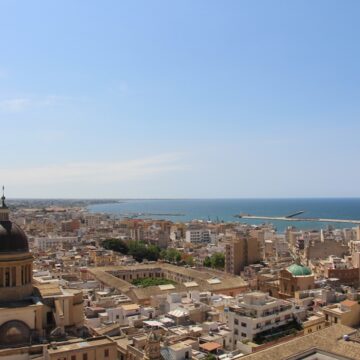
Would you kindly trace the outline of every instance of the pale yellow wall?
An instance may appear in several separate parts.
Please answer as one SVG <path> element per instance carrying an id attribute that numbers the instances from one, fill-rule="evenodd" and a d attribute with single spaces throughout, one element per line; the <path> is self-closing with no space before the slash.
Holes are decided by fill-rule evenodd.
<path id="1" fill-rule="evenodd" d="M 61 352 L 57 352 L 48 356 L 44 358 L 47 360 L 71 360 L 71 355 L 76 355 L 76 360 L 83 360 L 83 353 L 87 353 L 88 360 L 117 360 L 117 351 L 116 344 L 111 344 L 108 346 L 99 346 L 95 348 L 86 349 L 78 350 L 72 350 Z M 104 354 L 105 349 L 109 349 L 109 357 L 105 357 Z"/>
<path id="2" fill-rule="evenodd" d="M 8 321 L 10 321 L 17 320 L 22 321 L 31 329 L 35 329 L 35 327 L 36 307 L 34 307 L 28 306 L 28 307 L 8 309 L 6 308 L 1 308 L 0 311 L 0 326 Z"/>

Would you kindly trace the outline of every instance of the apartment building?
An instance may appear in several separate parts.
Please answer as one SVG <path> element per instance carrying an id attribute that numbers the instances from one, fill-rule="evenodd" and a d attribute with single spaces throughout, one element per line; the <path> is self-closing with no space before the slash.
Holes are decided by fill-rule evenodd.
<path id="1" fill-rule="evenodd" d="M 287 301 L 274 298 L 265 293 L 259 292 L 250 292 L 238 298 L 238 304 L 234 306 L 229 307 L 228 325 L 233 334 L 233 347 L 236 348 L 236 344 L 246 339 L 253 341 L 259 334 L 269 330 L 274 329 L 287 324 L 293 322 L 293 313 L 294 309 L 292 304 Z"/>
<path id="2" fill-rule="evenodd" d="M 259 248 L 257 239 L 252 237 L 244 236 L 236 236 L 231 238 L 225 245 L 225 272 L 235 275 L 240 275 L 240 272 L 244 270 L 244 267 L 258 262 L 261 260 Z"/>
<path id="3" fill-rule="evenodd" d="M 34 245 L 40 250 L 45 251 L 52 248 L 54 249 L 60 247 L 67 246 L 71 246 L 77 243 L 78 241 L 78 237 L 74 236 L 75 237 L 63 237 L 55 236 L 53 237 L 39 237 L 35 238 Z"/>
<path id="4" fill-rule="evenodd" d="M 211 231 L 212 230 L 201 227 L 190 227 L 186 230 L 185 235 L 185 241 L 189 243 L 211 243 L 214 238 L 214 233 L 213 235 Z"/>

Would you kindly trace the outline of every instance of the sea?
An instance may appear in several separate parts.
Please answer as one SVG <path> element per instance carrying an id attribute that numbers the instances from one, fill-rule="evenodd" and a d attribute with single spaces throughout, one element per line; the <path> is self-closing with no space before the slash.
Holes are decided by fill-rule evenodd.
<path id="1" fill-rule="evenodd" d="M 299 199 L 294 198 L 290 199 L 140 199 L 120 200 L 116 202 L 90 205 L 88 211 L 94 213 L 105 213 L 118 218 L 130 217 L 144 219 L 164 219 L 176 222 L 187 222 L 193 220 L 220 222 L 239 222 L 257 225 L 267 223 L 272 223 L 279 232 L 284 232 L 287 227 L 294 226 L 299 229 L 312 230 L 331 227 L 336 228 L 351 228 L 357 225 L 348 223 L 334 223 L 286 221 L 273 220 L 269 221 L 251 219 L 251 220 L 240 219 L 234 216 L 240 213 L 261 216 L 287 216 L 297 212 L 304 211 L 298 218 L 304 217 L 309 218 L 343 219 L 360 220 L 360 198 L 305 198 Z"/>

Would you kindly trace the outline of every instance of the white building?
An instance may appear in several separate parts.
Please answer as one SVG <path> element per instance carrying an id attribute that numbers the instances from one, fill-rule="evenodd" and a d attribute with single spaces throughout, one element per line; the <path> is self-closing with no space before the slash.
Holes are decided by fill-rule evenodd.
<path id="1" fill-rule="evenodd" d="M 73 245 L 77 243 L 78 241 L 78 237 L 37 237 L 34 242 L 35 246 L 40 250 L 46 251 L 47 250 L 51 248 L 56 248 L 61 247 L 65 244 L 70 245 L 68 244 Z"/>
<path id="2" fill-rule="evenodd" d="M 279 327 L 293 321 L 293 317 L 294 307 L 290 302 L 271 297 L 267 294 L 260 292 L 250 292 L 238 298 L 238 304 L 234 306 L 229 306 L 228 317 L 228 325 L 233 333 L 233 346 L 236 348 L 237 343 L 247 339 L 252 341 L 256 335 L 265 331 Z"/>
<path id="3" fill-rule="evenodd" d="M 215 234 L 212 233 L 211 230 L 205 228 L 199 227 L 193 227 L 195 228 L 190 227 L 185 233 L 185 241 L 189 243 L 209 243 L 214 242 L 216 238 Z"/>

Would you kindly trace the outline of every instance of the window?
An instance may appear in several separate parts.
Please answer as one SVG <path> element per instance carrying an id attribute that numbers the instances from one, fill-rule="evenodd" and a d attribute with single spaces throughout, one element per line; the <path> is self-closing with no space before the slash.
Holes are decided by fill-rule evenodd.
<path id="1" fill-rule="evenodd" d="M 109 349 L 105 349 L 104 352 L 104 357 L 109 357 Z"/>
<path id="2" fill-rule="evenodd" d="M 329 317 L 327 313 L 325 316 L 326 321 L 330 320 L 329 319 Z"/>
<path id="3" fill-rule="evenodd" d="M 338 318 L 336 317 L 334 317 L 334 322 L 335 324 L 338 323 Z"/>
<path id="4" fill-rule="evenodd" d="M 47 324 L 52 324 L 54 319 L 53 316 L 52 312 L 50 311 L 48 312 L 47 313 Z"/>
<path id="5" fill-rule="evenodd" d="M 247 336 L 246 333 L 241 333 L 242 338 L 243 337 L 246 337 Z"/>
<path id="6" fill-rule="evenodd" d="M 83 360 L 88 360 L 88 358 L 87 353 L 84 353 L 83 356 Z"/>
<path id="7" fill-rule="evenodd" d="M 5 286 L 8 287 L 10 286 L 10 272 L 9 268 L 6 268 L 5 271 Z"/>
<path id="8" fill-rule="evenodd" d="M 12 267 L 11 270 L 12 275 L 11 276 L 12 281 L 11 286 L 14 287 L 16 286 L 16 267 Z"/>
<path id="9" fill-rule="evenodd" d="M 241 322 L 241 326 L 243 327 L 247 327 L 247 324 L 243 322 Z"/>
<path id="10" fill-rule="evenodd" d="M 236 325 L 240 324 L 239 323 L 238 319 L 234 319 L 234 324 Z"/>
<path id="11" fill-rule="evenodd" d="M 235 335 L 238 335 L 238 329 L 235 329 L 234 332 Z"/>

